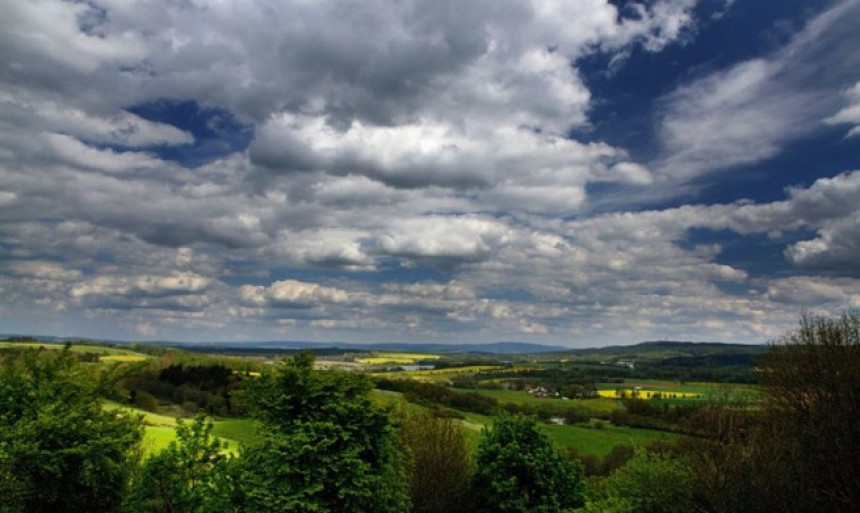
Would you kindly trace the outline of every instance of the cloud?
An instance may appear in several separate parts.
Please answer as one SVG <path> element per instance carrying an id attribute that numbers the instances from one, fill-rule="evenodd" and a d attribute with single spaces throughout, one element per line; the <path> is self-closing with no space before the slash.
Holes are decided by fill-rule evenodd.
<path id="1" fill-rule="evenodd" d="M 345 303 L 349 297 L 346 291 L 311 283 L 294 280 L 283 280 L 275 282 L 268 286 L 261 286 L 243 285 L 240 290 L 240 296 L 243 301 L 252 305 L 264 305 L 268 304 L 280 307 L 302 308 L 309 307 L 323 303 Z"/>
<path id="2" fill-rule="evenodd" d="M 759 162 L 775 155 L 789 142 L 819 130 L 823 118 L 837 109 L 840 90 L 858 81 L 860 55 L 853 50 L 860 42 L 856 28 L 860 20 L 860 7 L 855 1 L 845 0 L 815 17 L 782 48 L 767 57 L 752 59 L 709 74 L 679 87 L 665 97 L 659 119 L 659 134 L 664 154 L 650 166 L 663 179 L 688 180 L 717 170 Z M 832 123 L 842 119 L 838 113 L 826 121 Z M 849 110 L 843 116 L 852 116 Z"/>
<path id="3" fill-rule="evenodd" d="M 848 305 L 855 306 L 860 304 L 860 284 L 855 280 L 831 280 L 818 278 L 800 277 L 793 277 L 773 281 L 766 290 L 770 299 L 777 302 L 783 302 L 798 305 L 821 305 L 829 303 L 837 305 Z"/>
<path id="4" fill-rule="evenodd" d="M 0 33 L 2 119 L 0 123 L 0 202 L 4 210 L 0 226 L 0 303 L 5 321 L 42 327 L 42 318 L 54 320 L 58 330 L 99 325 L 114 333 L 200 340 L 278 337 L 367 340 L 494 340 L 515 333 L 535 341 L 594 342 L 671 336 L 759 340 L 794 320 L 796 305 L 785 300 L 796 289 L 805 306 L 856 302 L 857 212 L 860 172 L 848 172 L 788 190 L 782 201 L 705 204 L 645 211 L 626 191 L 665 191 L 667 181 L 688 179 L 721 167 L 768 158 L 789 140 L 828 123 L 853 126 L 851 96 L 832 95 L 858 80 L 842 83 L 855 56 L 841 49 L 823 57 L 821 49 L 856 37 L 846 31 L 857 10 L 843 5 L 811 22 L 786 48 L 683 85 L 663 100 L 663 158 L 647 164 L 595 137 L 579 140 L 569 134 L 590 132 L 595 101 L 578 59 L 599 52 L 612 56 L 657 52 L 689 40 L 695 32 L 692 1 L 656 1 L 619 8 L 605 0 L 437 2 L 222 1 L 164 2 L 100 0 L 84 3 L 9 0 L 3 7 L 11 29 Z M 821 274 L 787 282 L 726 261 L 720 243 L 690 243 L 692 230 L 728 231 L 738 238 L 781 232 L 791 234 L 779 249 L 799 272 Z M 192 161 L 183 157 L 234 136 L 228 123 L 211 136 L 170 109 L 188 105 L 229 116 L 246 127 L 250 144 Z M 624 200 L 624 207 L 598 215 L 592 210 L 601 190 Z"/>
<path id="5" fill-rule="evenodd" d="M 848 138 L 860 135 L 860 80 L 852 86 L 846 89 L 843 94 L 847 105 L 845 106 L 835 114 L 825 119 L 824 122 L 833 125 L 839 125 L 848 124 L 853 125 L 850 129 L 846 136 Z"/>
<path id="6" fill-rule="evenodd" d="M 509 237 L 509 228 L 501 222 L 472 216 L 466 217 L 435 217 L 430 216 L 396 221 L 391 224 L 389 229 L 377 239 L 377 251 L 383 254 L 411 259 L 434 261 L 442 265 L 486 259 L 500 246 L 506 243 Z"/>
<path id="7" fill-rule="evenodd" d="M 6 94 L 0 93 L 0 106 L 4 113 L 4 121 L 20 130 L 22 126 L 44 132 L 51 132 L 73 137 L 85 142 L 130 147 L 141 147 L 161 145 L 171 146 L 191 144 L 195 141 L 193 135 L 168 124 L 152 122 L 124 110 L 107 116 L 92 115 L 80 109 L 52 101 L 31 102 Z"/>

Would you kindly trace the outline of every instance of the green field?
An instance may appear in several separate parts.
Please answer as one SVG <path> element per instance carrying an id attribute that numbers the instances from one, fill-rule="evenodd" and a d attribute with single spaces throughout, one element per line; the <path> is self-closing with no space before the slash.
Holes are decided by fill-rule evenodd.
<path id="1" fill-rule="evenodd" d="M 572 447 L 583 453 L 604 457 L 615 445 L 626 444 L 636 446 L 643 446 L 656 441 L 671 441 L 677 438 L 676 434 L 660 431 L 635 428 L 614 426 L 608 423 L 604 423 L 604 427 L 600 429 L 582 425 L 542 425 L 541 428 L 546 432 L 557 447 Z"/>
<path id="2" fill-rule="evenodd" d="M 602 398 L 580 399 L 565 400 L 554 398 L 540 398 L 523 391 L 496 389 L 476 389 L 475 392 L 497 399 L 501 404 L 510 403 L 521 405 L 536 406 L 548 404 L 564 408 L 577 409 L 582 410 L 593 416 L 598 416 L 605 417 L 612 411 L 622 407 L 615 399 Z"/>
<path id="3" fill-rule="evenodd" d="M 544 431 L 558 448 L 572 447 L 585 454 L 590 454 L 602 457 L 609 453 L 614 446 L 621 444 L 637 446 L 643 446 L 656 441 L 669 441 L 677 439 L 677 435 L 673 433 L 647 429 L 614 426 L 608 422 L 602 422 L 603 428 L 596 428 L 589 425 L 562 425 L 540 424 L 540 429 Z M 492 425 L 492 417 L 469 413 L 465 413 L 465 420 L 461 421 L 463 432 L 471 449 L 475 449 L 480 439 L 483 428 Z"/>
<path id="4" fill-rule="evenodd" d="M 145 430 L 143 443 L 145 454 L 149 455 L 157 453 L 168 446 L 170 442 L 176 440 L 175 428 L 177 424 L 176 417 L 161 415 L 127 406 L 111 401 L 104 401 L 105 409 L 123 411 L 142 416 Z M 255 440 L 257 428 L 253 420 L 249 419 L 227 419 L 223 420 L 213 420 L 213 434 L 226 444 L 226 453 L 237 454 L 240 443 L 246 443 Z M 184 419 L 185 422 L 191 422 L 191 419 Z"/>
<path id="5" fill-rule="evenodd" d="M 99 361 L 141 361 L 150 358 L 146 355 L 135 352 L 128 349 L 91 345 L 71 344 L 70 351 L 74 353 L 88 353 L 101 355 Z M 32 349 L 36 349 L 43 348 L 47 350 L 63 350 L 64 344 L 58 343 L 36 342 L 16 342 L 0 341 L 0 349 L 19 349 L 23 348 Z"/>

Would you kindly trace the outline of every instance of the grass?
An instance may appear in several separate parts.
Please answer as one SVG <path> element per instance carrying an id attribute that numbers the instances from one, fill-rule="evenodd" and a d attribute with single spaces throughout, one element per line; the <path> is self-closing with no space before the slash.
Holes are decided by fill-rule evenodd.
<path id="1" fill-rule="evenodd" d="M 585 454 L 590 454 L 602 457 L 609 453 L 614 446 L 621 444 L 626 444 L 636 446 L 643 446 L 656 441 L 671 441 L 677 439 L 677 434 L 654 430 L 614 426 L 607 422 L 601 422 L 603 427 L 597 428 L 586 425 L 563 425 L 539 424 L 541 430 L 546 433 L 555 446 L 560 449 L 572 447 Z M 491 427 L 493 423 L 492 417 L 466 412 L 464 420 L 460 421 L 463 428 L 463 433 L 473 454 L 480 440 L 482 430 L 486 427 Z"/>
<path id="2" fill-rule="evenodd" d="M 213 434 L 223 439 L 240 443 L 249 443 L 259 439 L 257 432 L 259 427 L 255 420 L 245 418 L 239 419 L 214 420 Z"/>
<path id="3" fill-rule="evenodd" d="M 522 391 L 498 389 L 478 389 L 474 391 L 484 395 L 495 398 L 502 404 L 507 403 L 511 403 L 521 405 L 536 406 L 546 404 L 550 404 L 558 406 L 581 410 L 593 416 L 604 417 L 610 414 L 612 411 L 621 407 L 619 403 L 613 399 L 603 398 L 565 400 L 549 398 L 540 398 L 526 392 Z"/>
<path id="4" fill-rule="evenodd" d="M 620 444 L 626 444 L 636 446 L 643 446 L 656 441 L 669 441 L 677 439 L 676 434 L 660 431 L 636 428 L 614 426 L 608 423 L 604 423 L 604 427 L 600 429 L 594 427 L 582 425 L 542 425 L 541 429 L 546 433 L 558 448 L 572 447 L 583 453 L 603 457 L 610 452 L 613 447 Z"/>
<path id="5" fill-rule="evenodd" d="M 110 401 L 103 401 L 104 408 L 110 410 L 122 410 L 143 416 L 144 434 L 143 445 L 145 455 L 155 454 L 167 447 L 171 442 L 177 440 L 175 429 L 177 425 L 177 418 L 158 414 Z M 257 427 L 252 419 L 235 419 L 213 420 L 213 434 L 226 444 L 225 452 L 231 454 L 238 454 L 239 444 L 254 441 L 256 437 Z M 184 420 L 190 423 L 190 418 Z"/>
<path id="6" fill-rule="evenodd" d="M 76 353 L 88 353 L 100 355 L 99 360 L 103 362 L 134 362 L 146 360 L 149 356 L 126 349 L 111 347 L 92 345 L 71 344 L 69 347 L 71 352 Z M 37 342 L 16 342 L 0 341 L 0 349 L 8 349 L 25 348 L 36 349 L 43 348 L 47 350 L 61 350 L 65 345 L 61 343 Z"/>

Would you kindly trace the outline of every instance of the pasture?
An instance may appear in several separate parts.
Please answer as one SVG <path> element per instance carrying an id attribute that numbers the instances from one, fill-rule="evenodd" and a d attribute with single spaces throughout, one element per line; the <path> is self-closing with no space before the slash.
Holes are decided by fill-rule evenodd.
<path id="1" fill-rule="evenodd" d="M 615 445 L 625 444 L 635 446 L 644 446 L 656 441 L 671 441 L 677 439 L 677 435 L 669 432 L 638 428 L 616 426 L 604 421 L 601 428 L 595 427 L 597 423 L 593 425 L 542 425 L 541 428 L 559 448 L 572 447 L 583 453 L 603 457 L 610 452 Z"/>
<path id="2" fill-rule="evenodd" d="M 69 345 L 69 350 L 74 353 L 85 354 L 96 354 L 100 362 L 134 362 L 146 360 L 149 356 L 122 348 L 83 344 L 73 344 Z M 61 343 L 37 342 L 18 342 L 0 341 L 0 349 L 31 349 L 62 350 L 66 345 Z"/>
<path id="3" fill-rule="evenodd" d="M 145 430 L 143 444 L 145 455 L 155 454 L 168 446 L 171 442 L 176 440 L 175 429 L 177 425 L 177 418 L 150 412 L 110 401 L 103 401 L 103 407 L 108 410 L 114 410 L 134 415 L 140 415 Z M 225 452 L 232 454 L 238 453 L 239 444 L 253 441 L 256 436 L 257 427 L 253 420 L 247 419 L 233 419 L 213 420 L 213 434 L 226 445 Z M 191 422 L 191 419 L 182 419 L 186 422 Z"/>
<path id="4" fill-rule="evenodd" d="M 622 407 L 619 403 L 609 398 L 599 398 L 577 399 L 564 400 L 556 398 L 541 398 L 524 391 L 497 389 L 478 389 L 474 391 L 480 394 L 495 398 L 502 404 L 507 403 L 511 403 L 520 405 L 537 406 L 548 404 L 564 408 L 577 409 L 581 410 L 593 416 L 606 416 L 614 410 Z"/>

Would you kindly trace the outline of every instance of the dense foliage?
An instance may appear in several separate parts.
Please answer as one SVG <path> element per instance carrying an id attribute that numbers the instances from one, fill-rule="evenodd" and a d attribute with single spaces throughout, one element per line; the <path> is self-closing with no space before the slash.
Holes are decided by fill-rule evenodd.
<path id="1" fill-rule="evenodd" d="M 27 351 L 16 357 L 6 359 L 0 373 L 0 494 L 3 511 L 39 513 L 115 511 L 120 504 L 137 457 L 142 433 L 138 420 L 102 408 L 98 397 L 112 385 L 111 375 L 103 373 L 94 373 L 88 368 L 78 364 L 76 359 L 67 349 L 62 351 Z"/>
<path id="2" fill-rule="evenodd" d="M 242 376 L 223 364 L 180 364 L 171 364 L 160 370 L 148 368 L 144 368 L 125 378 L 121 382 L 122 386 L 129 390 L 130 402 L 139 407 L 151 411 L 158 407 L 158 401 L 183 405 L 184 409 L 189 412 L 204 411 L 212 415 L 240 415 L 244 413 L 244 404 L 236 398 L 237 392 L 242 386 Z"/>
<path id="3" fill-rule="evenodd" d="M 689 469 L 683 460 L 676 458 L 669 454 L 660 452 L 647 452 L 640 448 L 627 463 L 613 472 L 596 487 L 593 502 L 589 503 L 589 511 L 611 511 L 635 513 L 686 513 L 694 509 L 692 501 L 692 481 Z"/>
<path id="4" fill-rule="evenodd" d="M 405 379 L 386 379 L 382 378 L 376 380 L 376 388 L 403 393 L 405 398 L 411 402 L 428 406 L 435 406 L 439 405 L 487 415 L 492 415 L 496 413 L 499 405 L 496 399 L 475 393 L 461 393 L 441 385 L 430 383 L 426 383 Z"/>
<path id="5" fill-rule="evenodd" d="M 541 513 L 558 512 L 581 505 L 583 501 L 584 487 L 581 481 L 581 468 L 559 453 L 533 420 L 521 415 L 498 418 L 493 428 L 485 433 L 478 447 L 473 485 L 479 511 L 506 513 L 530 512 Z"/>
<path id="6" fill-rule="evenodd" d="M 233 504 L 236 492 L 234 464 L 223 451 L 223 445 L 212 435 L 213 423 L 204 416 L 198 415 L 190 425 L 179 421 L 177 429 L 177 441 L 171 442 L 168 448 L 147 459 L 136 478 L 125 502 L 125 509 L 130 512 L 154 512 L 226 513 L 234 510 Z"/>
<path id="7" fill-rule="evenodd" d="M 401 434 L 401 442 L 410 460 L 410 489 L 412 504 L 412 511 L 416 513 L 456 513 L 470 511 L 470 462 L 468 450 L 461 426 L 453 421 L 426 413 L 405 412 L 400 414 Z"/>
<path id="8" fill-rule="evenodd" d="M 313 371 L 313 355 L 302 353 L 280 365 L 275 371 L 264 375 L 249 385 L 248 403 L 253 415 L 263 423 L 262 441 L 247 448 L 242 455 L 242 485 L 248 511 L 273 512 L 400 512 L 408 510 L 408 495 L 405 471 L 395 445 L 396 435 L 387 412 L 374 404 L 369 396 L 372 384 L 365 375 L 338 371 Z"/>

